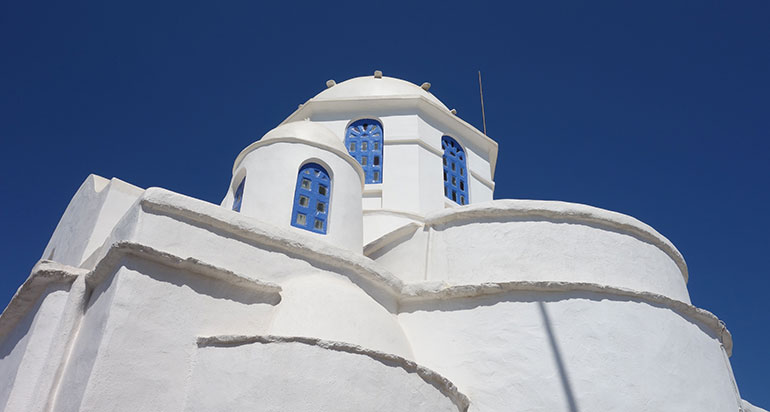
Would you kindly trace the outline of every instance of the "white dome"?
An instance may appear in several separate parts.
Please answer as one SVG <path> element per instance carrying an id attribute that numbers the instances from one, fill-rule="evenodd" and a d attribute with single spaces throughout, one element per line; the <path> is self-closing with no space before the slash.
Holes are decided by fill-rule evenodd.
<path id="1" fill-rule="evenodd" d="M 328 88 L 309 100 L 313 101 L 358 99 L 370 97 L 392 97 L 421 96 L 443 108 L 449 110 L 443 103 L 432 94 L 412 83 L 404 80 L 390 77 L 375 78 L 374 76 L 365 76 L 347 80 Z"/>
<path id="2" fill-rule="evenodd" d="M 259 141 L 264 142 L 271 140 L 285 138 L 294 138 L 312 142 L 335 149 L 347 154 L 347 150 L 340 138 L 324 126 L 308 121 L 295 121 L 280 125 L 266 133 Z"/>

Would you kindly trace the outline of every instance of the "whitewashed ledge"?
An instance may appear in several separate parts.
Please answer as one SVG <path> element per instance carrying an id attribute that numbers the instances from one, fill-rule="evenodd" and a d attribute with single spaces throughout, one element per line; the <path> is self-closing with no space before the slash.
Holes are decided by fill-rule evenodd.
<path id="1" fill-rule="evenodd" d="M 192 257 L 185 258 L 144 245 L 128 241 L 121 241 L 111 245 L 100 258 L 94 269 L 86 275 L 86 283 L 91 288 L 102 282 L 125 256 L 135 256 L 168 266 L 225 282 L 246 290 L 277 295 L 283 290 L 278 284 L 253 279 L 226 269 L 213 265 Z"/>
<path id="2" fill-rule="evenodd" d="M 40 260 L 33 268 L 29 276 L 16 292 L 7 306 L 0 316 L 0 338 L 5 337 L 32 308 L 36 305 L 38 300 L 49 285 L 57 283 L 71 284 L 77 277 L 86 275 L 89 271 L 84 269 L 69 266 L 46 260 Z"/>
<path id="3" fill-rule="evenodd" d="M 710 312 L 687 303 L 658 294 L 583 282 L 533 281 L 511 281 L 507 282 L 494 282 L 471 285 L 448 285 L 442 282 L 429 282 L 405 285 L 402 290 L 400 302 L 404 303 L 431 300 L 439 300 L 469 298 L 519 292 L 554 293 L 592 293 L 640 302 L 648 303 L 665 307 L 685 318 L 695 321 L 712 330 L 724 347 L 728 355 L 731 356 L 733 344 L 732 336 L 726 327 L 725 323 Z"/>
<path id="4" fill-rule="evenodd" d="M 256 343 L 263 344 L 276 344 L 297 343 L 317 347 L 321 349 L 366 356 L 381 363 L 385 363 L 390 366 L 395 365 L 403 369 L 408 373 L 415 373 L 425 382 L 435 387 L 455 404 L 460 412 L 467 412 L 470 403 L 468 397 L 460 392 L 451 381 L 434 371 L 402 357 L 392 354 L 369 349 L 353 344 L 308 337 L 294 336 L 254 335 L 250 336 L 244 335 L 221 335 L 219 336 L 197 337 L 197 343 L 198 347 L 222 347 L 237 346 Z"/>

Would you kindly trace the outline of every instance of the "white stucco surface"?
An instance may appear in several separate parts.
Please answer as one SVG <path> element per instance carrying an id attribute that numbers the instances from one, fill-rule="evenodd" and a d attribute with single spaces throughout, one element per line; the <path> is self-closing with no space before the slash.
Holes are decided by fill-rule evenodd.
<path id="1" fill-rule="evenodd" d="M 88 410 L 101 411 L 106 410 L 121 411 L 154 410 L 159 405 L 182 405 L 184 400 L 184 391 L 177 389 L 187 377 L 197 334 L 222 334 L 244 331 L 263 334 L 276 299 L 269 294 L 247 293 L 235 287 L 224 285 L 211 279 L 150 262 L 129 258 L 123 260 L 114 275 L 106 279 L 90 298 L 87 311 L 80 332 L 74 357 L 84 360 L 68 370 L 64 380 L 72 384 L 61 389 L 56 407 L 62 411 Z"/>
<path id="2" fill-rule="evenodd" d="M 67 300 L 69 284 L 53 283 L 44 290 L 38 302 L 21 322 L 17 326 L 10 337 L 0 348 L 0 358 L 4 358 L 0 374 L 0 405 L 4 405 L 5 410 L 28 410 L 34 401 L 34 397 L 38 389 L 46 390 L 50 388 L 38 388 L 38 384 L 41 380 L 41 374 L 46 371 L 46 365 L 54 340 L 58 338 L 56 334 L 60 319 L 60 314 L 63 310 Z"/>
<path id="3" fill-rule="evenodd" d="M 241 213 L 276 225 L 303 232 L 319 241 L 332 243 L 358 252 L 362 251 L 362 189 L 361 170 L 359 164 L 351 165 L 352 158 L 346 154 L 340 155 L 320 148 L 300 143 L 271 139 L 257 151 L 248 152 L 239 164 L 236 174 L 237 177 L 242 169 L 246 178 Z M 327 234 L 319 234 L 291 226 L 297 176 L 301 167 L 307 163 L 318 163 L 330 174 L 331 183 L 328 209 Z"/>
<path id="4" fill-rule="evenodd" d="M 391 355 L 368 351 L 362 348 L 339 343 L 302 338 L 258 337 L 214 339 L 207 339 L 196 355 L 185 411 L 227 411 L 249 409 L 256 405 L 263 411 L 314 411 L 325 410 L 348 411 L 466 411 L 467 399 L 442 377 L 411 362 Z"/>
<path id="5" fill-rule="evenodd" d="M 376 248 L 368 246 L 369 255 L 395 273 L 403 274 L 404 280 L 411 281 L 416 279 L 441 280 L 460 284 L 517 280 L 538 280 L 588 282 L 661 294 L 685 302 L 690 302 L 686 286 L 686 266 L 683 259 L 670 242 L 647 225 L 627 216 L 586 206 L 557 202 L 503 200 L 438 212 L 425 217 L 425 224 L 410 237 L 395 238 Z M 413 264 L 421 255 L 425 255 L 422 276 L 419 272 L 421 266 Z"/>
<path id="6" fill-rule="evenodd" d="M 454 382 L 472 401 L 470 410 L 487 411 L 553 411 L 634 410 L 721 411 L 736 410 L 737 397 L 732 387 L 732 379 L 725 365 L 719 342 L 702 328 L 667 309 L 633 301 L 609 299 L 600 295 L 574 295 L 517 293 L 488 299 L 472 299 L 438 303 L 434 305 L 404 305 L 400 318 L 413 346 L 416 359 Z"/>
<path id="7" fill-rule="evenodd" d="M 448 134 L 462 144 L 467 156 L 467 162 L 470 204 L 492 200 L 494 185 L 491 181 L 491 164 L 494 160 L 489 147 L 484 147 L 467 138 L 467 134 L 442 125 L 431 119 L 415 114 L 406 115 L 397 113 L 380 116 L 368 116 L 364 114 L 350 118 L 348 113 L 341 111 L 338 115 L 343 119 L 331 118 L 332 114 L 326 114 L 320 118 L 310 118 L 311 122 L 322 125 L 334 133 L 340 142 L 344 141 L 347 126 L 355 120 L 363 118 L 372 118 L 380 122 L 383 128 L 383 183 L 370 186 L 380 188 L 382 201 L 379 206 L 364 208 L 370 210 L 383 209 L 425 214 L 443 208 L 445 197 L 443 193 L 443 174 L 441 137 Z"/>
<path id="8" fill-rule="evenodd" d="M 43 254 L 43 259 L 53 260 L 68 265 L 78 266 L 90 256 L 104 241 L 119 220 L 142 193 L 142 189 L 115 178 L 109 180 L 93 174 L 87 177 L 69 204 L 54 232 Z"/>
<path id="9" fill-rule="evenodd" d="M 280 285 L 283 289 L 281 302 L 277 307 L 270 329 L 270 334 L 286 336 L 312 336 L 322 339 L 354 343 L 363 347 L 397 355 L 407 359 L 413 359 L 410 345 L 399 324 L 396 316 L 380 305 L 350 280 L 324 273 L 297 275 Z M 327 304 L 335 301 L 334 305 Z"/>

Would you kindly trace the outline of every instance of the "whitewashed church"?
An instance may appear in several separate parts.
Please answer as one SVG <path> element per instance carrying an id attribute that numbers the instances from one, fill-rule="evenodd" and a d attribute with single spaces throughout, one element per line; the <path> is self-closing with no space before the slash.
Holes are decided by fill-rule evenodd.
<path id="1" fill-rule="evenodd" d="M 458 116 L 422 86 L 378 73 L 328 86 L 236 157 L 226 195 L 220 206 L 159 188 L 142 189 L 117 179 L 89 176 L 71 200 L 40 260 L 0 317 L 0 406 L 6 411 L 58 412 L 365 411 L 590 412 L 597 411 L 703 412 L 762 411 L 742 400 L 730 366 L 731 336 L 718 317 L 689 303 L 687 265 L 673 244 L 651 227 L 631 217 L 585 205 L 553 201 L 493 200 L 498 144 Z"/>

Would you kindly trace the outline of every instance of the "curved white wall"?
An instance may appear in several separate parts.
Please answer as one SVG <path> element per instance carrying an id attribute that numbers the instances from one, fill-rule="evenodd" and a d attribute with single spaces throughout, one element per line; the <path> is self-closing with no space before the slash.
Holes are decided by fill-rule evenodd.
<path id="1" fill-rule="evenodd" d="M 289 228 L 358 253 L 362 250 L 362 190 L 360 176 L 351 162 L 330 151 L 302 143 L 276 141 L 259 147 L 245 155 L 234 175 L 239 178 L 245 170 L 246 181 L 241 209 L 242 214 L 254 217 L 277 226 Z M 323 235 L 291 226 L 291 219 L 297 175 L 301 166 L 312 162 L 322 165 L 330 175 L 332 180 L 327 234 Z"/>
<path id="2" fill-rule="evenodd" d="M 364 347 L 398 355 L 408 359 L 413 359 L 410 346 L 398 322 L 396 315 L 389 312 L 375 300 L 350 280 L 336 275 L 309 272 L 295 275 L 289 280 L 279 283 L 282 288 L 281 299 L 271 324 L 270 333 L 274 335 L 295 336 L 310 336 L 330 340 L 348 342 Z"/>
<path id="3" fill-rule="evenodd" d="M 399 411 L 462 412 L 466 406 L 454 399 L 450 391 L 436 379 L 431 379 L 395 358 L 379 359 L 350 347 L 308 340 L 313 343 L 287 341 L 232 343 L 216 346 L 205 346 L 198 349 L 185 407 L 185 412 L 239 411 L 243 410 L 312 412 L 321 411 L 374 411 L 390 412 Z"/>
<path id="4" fill-rule="evenodd" d="M 688 303 L 690 299 L 686 286 L 686 267 L 682 258 L 670 242 L 648 226 L 631 217 L 587 206 L 560 202 L 503 200 L 444 211 L 426 217 L 426 227 L 421 227 L 413 235 L 398 239 L 368 255 L 408 282 L 423 280 L 442 280 L 454 284 L 476 284 L 485 282 L 526 281 L 548 281 L 585 282 L 659 294 Z M 420 259 L 424 257 L 425 264 L 421 269 Z"/>
<path id="5" fill-rule="evenodd" d="M 416 361 L 443 375 L 471 398 L 471 411 L 615 411 L 619 410 L 700 412 L 705 411 L 737 411 L 739 401 L 722 347 L 711 331 L 667 308 L 602 294 L 550 293 L 519 292 L 497 296 L 402 306 L 400 320 L 411 342 Z"/>

